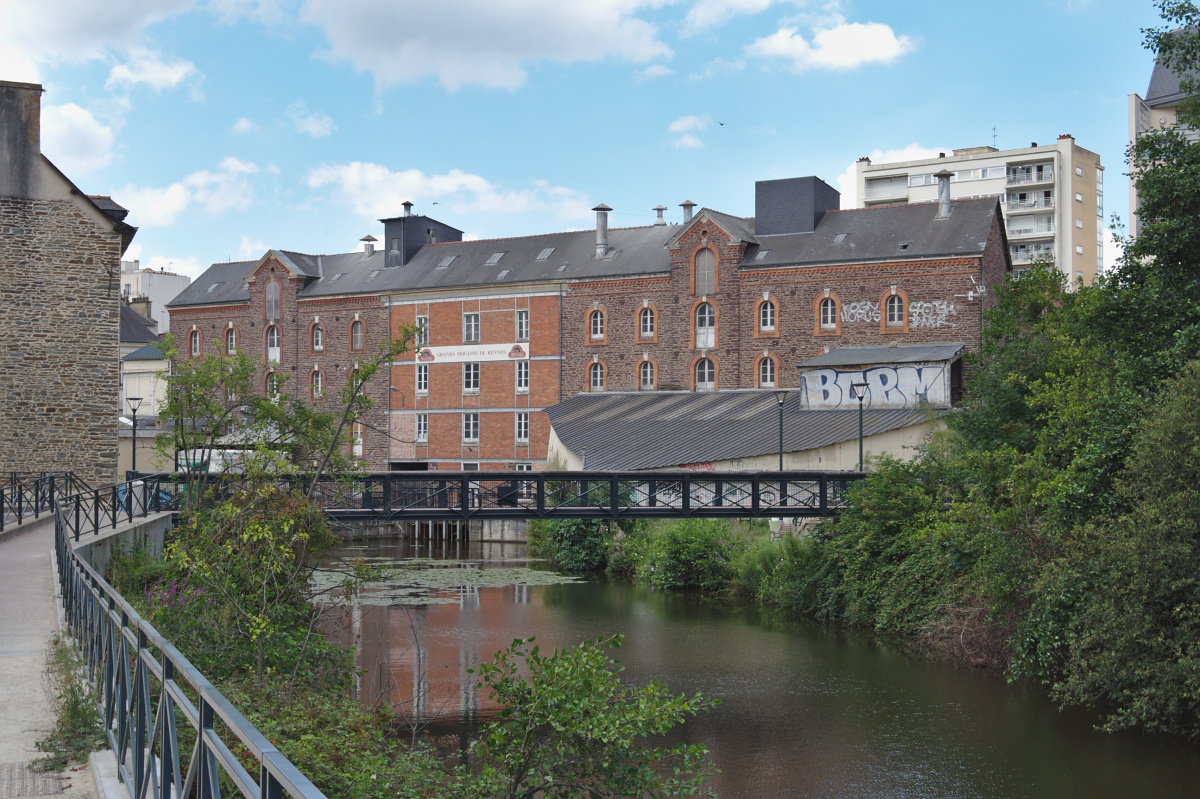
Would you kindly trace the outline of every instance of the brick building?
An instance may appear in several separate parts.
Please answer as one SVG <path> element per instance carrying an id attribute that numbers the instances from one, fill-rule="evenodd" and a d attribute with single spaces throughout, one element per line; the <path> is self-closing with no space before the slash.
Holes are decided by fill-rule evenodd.
<path id="1" fill-rule="evenodd" d="M 127 211 L 106 198 L 88 197 L 40 153 L 40 85 L 0 81 L 0 306 L 0 371 L 3 375 L 3 401 L 0 405 L 0 449 L 3 471 L 73 470 L 91 484 L 107 484 L 117 477 L 120 301 L 119 279 L 121 258 L 137 230 L 124 222 Z"/>
<path id="2" fill-rule="evenodd" d="M 316 256 L 272 250 L 256 262 L 215 265 L 170 304 L 174 328 L 192 353 L 231 341 L 260 353 L 262 381 L 281 373 L 293 381 L 292 393 L 314 395 L 314 379 L 327 391 L 342 386 L 357 357 L 414 327 L 418 332 L 410 350 L 392 363 L 390 378 L 369 388 L 377 407 L 363 423 L 361 452 L 370 469 L 544 469 L 551 433 L 546 408 L 581 392 L 766 389 L 800 386 L 798 363 L 840 347 L 962 343 L 969 349 L 977 346 L 988 292 L 1010 269 L 999 203 L 993 198 L 840 211 L 838 192 L 814 177 L 757 183 L 755 217 L 742 218 L 686 203 L 683 225 L 657 224 L 609 230 L 606 205 L 596 206 L 596 229 L 467 242 L 457 229 L 405 209 L 402 216 L 384 221 L 385 252 L 376 252 L 370 236 L 362 253 Z M 356 349 L 352 330 L 364 324 L 363 349 Z M 277 284 L 278 309 L 265 292 Z"/>

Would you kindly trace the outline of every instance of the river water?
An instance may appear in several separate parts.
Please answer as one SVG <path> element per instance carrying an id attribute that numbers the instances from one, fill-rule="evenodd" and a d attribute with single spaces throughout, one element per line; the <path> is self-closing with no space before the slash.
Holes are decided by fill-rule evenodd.
<path id="1" fill-rule="evenodd" d="M 1200 797 L 1200 749 L 1195 742 L 1132 733 L 1109 735 L 1092 731 L 1098 716 L 1080 711 L 1060 712 L 1038 688 L 1008 684 L 998 675 L 918 662 L 862 638 L 826 631 L 776 612 L 603 580 L 548 585 L 502 584 L 519 578 L 523 546 L 472 544 L 468 550 L 417 548 L 398 540 L 384 539 L 351 543 L 335 553 L 334 562 L 363 556 L 375 563 L 409 563 L 416 556 L 447 579 L 404 590 L 367 591 L 357 604 L 333 612 L 326 633 L 355 650 L 363 702 L 385 697 L 406 719 L 434 721 L 436 731 L 466 736 L 494 709 L 466 671 L 520 637 L 535 636 L 543 651 L 614 633 L 624 635 L 624 645 L 614 653 L 631 685 L 657 679 L 675 693 L 699 693 L 722 700 L 716 708 L 683 725 L 672 739 L 705 743 L 721 772 L 713 783 L 721 797 L 916 797 L 935 799 L 1034 797 Z M 496 577 L 453 585 L 462 565 Z"/>

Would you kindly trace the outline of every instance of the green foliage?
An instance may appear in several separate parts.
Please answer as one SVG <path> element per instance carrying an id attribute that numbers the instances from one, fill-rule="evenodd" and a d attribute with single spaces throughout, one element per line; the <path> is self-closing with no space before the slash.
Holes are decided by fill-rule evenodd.
<path id="1" fill-rule="evenodd" d="M 482 682 L 505 708 L 472 749 L 479 765 L 467 795 L 475 797 L 557 797 L 574 799 L 588 797 L 677 797 L 706 795 L 702 785 L 713 770 L 702 745 L 681 744 L 669 749 L 648 746 L 645 739 L 665 733 L 685 719 L 715 704 L 701 697 L 670 696 L 656 681 L 637 689 L 624 687 L 619 680 L 620 667 L 605 654 L 605 648 L 619 646 L 620 636 L 604 638 L 546 656 L 520 638 L 478 671 Z"/>
<path id="2" fill-rule="evenodd" d="M 568 573 L 577 574 L 597 571 L 605 568 L 609 543 L 608 524 L 595 520 L 569 519 L 536 520 L 529 523 L 530 550 L 535 556 L 548 558 L 552 563 Z"/>
<path id="3" fill-rule="evenodd" d="M 83 670 L 82 662 L 71 642 L 56 635 L 50 642 L 44 676 L 47 691 L 55 717 L 53 729 L 47 737 L 36 742 L 37 749 L 48 754 L 34 765 L 38 770 L 62 772 L 71 764 L 85 762 L 92 752 L 106 748 L 108 743 L 101 724 L 97 697 Z"/>
<path id="4" fill-rule="evenodd" d="M 740 551 L 744 543 L 732 534 L 724 521 L 708 519 L 688 519 L 672 523 L 654 542 L 650 560 L 642 566 L 654 586 L 670 589 L 698 589 L 706 591 L 717 591 L 725 589 L 734 572 L 733 561 Z"/>

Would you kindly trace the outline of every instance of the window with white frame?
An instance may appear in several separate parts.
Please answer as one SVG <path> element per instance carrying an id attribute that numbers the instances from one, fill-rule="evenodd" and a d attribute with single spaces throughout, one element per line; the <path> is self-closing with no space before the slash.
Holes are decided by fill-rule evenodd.
<path id="1" fill-rule="evenodd" d="M 695 295 L 701 296 L 715 293 L 715 274 L 716 258 L 712 249 L 705 247 L 698 251 L 695 258 L 694 281 Z"/>
<path id="2" fill-rule="evenodd" d="M 237 347 L 237 330 L 231 327 L 227 329 L 226 338 L 226 349 L 228 355 L 234 355 Z"/>
<path id="3" fill-rule="evenodd" d="M 464 343 L 478 343 L 480 340 L 480 318 L 478 313 L 468 313 L 463 315 L 463 339 Z"/>
<path id="4" fill-rule="evenodd" d="M 599 310 L 593 310 L 590 316 L 590 335 L 592 340 L 601 340 L 605 338 L 605 322 L 604 313 Z"/>
<path id="5" fill-rule="evenodd" d="M 429 368 L 428 364 L 416 364 L 416 393 L 421 394 L 427 394 L 429 389 Z"/>
<path id="6" fill-rule="evenodd" d="M 311 376 L 311 394 L 314 399 L 320 398 L 323 394 L 323 376 L 321 370 L 314 370 Z"/>
<path id="7" fill-rule="evenodd" d="M 708 358 L 702 358 L 696 363 L 695 370 L 695 391 L 715 391 L 715 367 L 712 361 Z"/>
<path id="8" fill-rule="evenodd" d="M 463 413 L 463 440 L 466 442 L 479 442 L 479 413 L 475 412 Z"/>
<path id="9" fill-rule="evenodd" d="M 524 480 L 519 482 L 519 495 L 521 499 L 530 499 L 533 495 L 534 482 L 530 480 Z M 514 470 L 518 472 L 533 472 L 532 463 L 514 463 Z"/>
<path id="10" fill-rule="evenodd" d="M 516 412 L 515 429 L 516 441 L 528 443 L 529 439 L 529 412 Z"/>
<path id="11" fill-rule="evenodd" d="M 273 363 L 279 363 L 281 359 L 281 355 L 280 332 L 278 326 L 272 325 L 267 327 L 266 336 L 267 360 Z"/>
<path id="12" fill-rule="evenodd" d="M 463 389 L 464 393 L 478 393 L 480 384 L 480 363 L 463 363 Z"/>
<path id="13" fill-rule="evenodd" d="M 352 424 L 352 429 L 351 434 L 352 438 L 351 451 L 353 457 L 362 458 L 364 451 L 364 428 L 361 422 L 356 420 Z"/>
<path id="14" fill-rule="evenodd" d="M 323 350 L 323 342 L 324 338 L 323 333 L 323 329 L 322 324 L 318 323 L 313 325 L 312 332 L 312 349 L 315 351 L 319 351 Z"/>
<path id="15" fill-rule="evenodd" d="M 516 340 L 521 341 L 529 340 L 530 335 L 530 318 L 528 310 L 518 310 L 516 313 Z"/>
<path id="16" fill-rule="evenodd" d="M 640 336 L 644 338 L 652 338 L 655 333 L 655 322 L 656 324 L 654 309 L 647 307 L 640 312 L 639 323 Z"/>
<path id="17" fill-rule="evenodd" d="M 515 387 L 517 392 L 528 392 L 530 384 L 530 366 L 528 361 L 522 360 L 515 361 Z"/>
<path id="18" fill-rule="evenodd" d="M 646 391 L 650 391 L 655 389 L 655 372 L 654 363 L 648 360 L 644 360 L 639 367 L 639 390 Z"/>
<path id="19" fill-rule="evenodd" d="M 695 347 L 700 348 L 713 348 L 715 344 L 715 310 L 710 303 L 704 302 L 697 307 L 695 321 L 696 328 L 695 337 Z"/>
<path id="20" fill-rule="evenodd" d="M 277 372 L 270 372 L 266 378 L 267 395 L 273 397 L 279 395 L 280 385 L 280 378 Z"/>
<path id="21" fill-rule="evenodd" d="M 266 283 L 265 294 L 265 318 L 271 320 L 280 318 L 281 290 L 280 285 L 274 281 Z"/>
<path id="22" fill-rule="evenodd" d="M 428 316 L 416 316 L 415 325 L 416 330 L 415 337 L 415 345 L 419 347 L 428 345 Z"/>
<path id="23" fill-rule="evenodd" d="M 600 363 L 594 363 L 590 366 L 589 373 L 589 389 L 593 392 L 600 392 L 604 391 L 605 385 L 605 372 L 604 365 Z"/>
<path id="24" fill-rule="evenodd" d="M 775 332 L 775 322 L 776 310 L 774 302 L 770 300 L 765 300 L 760 307 L 760 332 Z"/>
<path id="25" fill-rule="evenodd" d="M 424 443 L 428 441 L 428 413 L 418 413 L 415 417 L 415 440 L 419 443 Z"/>
<path id="26" fill-rule="evenodd" d="M 192 330 L 190 336 L 190 353 L 192 357 L 198 357 L 201 352 L 201 333 L 197 330 Z"/>
<path id="27" fill-rule="evenodd" d="M 886 307 L 886 326 L 891 327 L 899 327 L 903 326 L 904 314 L 903 299 L 899 294 L 895 294 L 887 298 Z"/>
<path id="28" fill-rule="evenodd" d="M 836 304 L 833 299 L 828 297 L 823 299 L 820 305 L 820 328 L 823 330 L 833 330 L 837 328 L 836 311 Z"/>
<path id="29" fill-rule="evenodd" d="M 351 350 L 364 350 L 364 325 L 362 321 L 354 321 L 351 327 Z"/>
<path id="30" fill-rule="evenodd" d="M 773 388 L 775 385 L 775 364 L 774 359 L 768 356 L 763 358 L 760 363 L 759 374 L 759 388 Z"/>

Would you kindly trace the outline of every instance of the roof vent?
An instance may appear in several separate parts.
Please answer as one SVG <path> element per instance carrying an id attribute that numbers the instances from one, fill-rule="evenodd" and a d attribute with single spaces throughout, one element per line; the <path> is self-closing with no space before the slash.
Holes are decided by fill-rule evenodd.
<path id="1" fill-rule="evenodd" d="M 693 209 L 697 204 L 689 200 L 686 200 L 680 204 L 683 209 L 683 222 L 686 224 L 693 217 Z"/>
<path id="2" fill-rule="evenodd" d="M 363 252 L 367 256 L 374 254 L 374 243 L 378 239 L 369 234 L 360 239 L 364 244 Z"/>
<path id="3" fill-rule="evenodd" d="M 660 204 L 654 207 L 652 210 L 656 211 L 657 215 L 654 225 L 657 226 L 665 226 L 666 222 L 664 218 L 664 214 L 666 207 Z"/>
<path id="4" fill-rule="evenodd" d="M 603 202 L 592 209 L 596 214 L 596 258 L 602 258 L 608 253 L 608 212 L 613 210 Z"/>
<path id="5" fill-rule="evenodd" d="M 938 180 L 938 209 L 934 219 L 940 219 L 949 217 L 951 212 L 950 195 L 950 181 L 954 174 L 948 170 L 944 169 L 932 175 Z"/>
<path id="6" fill-rule="evenodd" d="M 411 210 L 412 212 L 413 203 L 410 201 L 406 201 L 402 203 L 403 211 L 402 215 L 405 217 L 408 217 L 412 215 Z"/>

